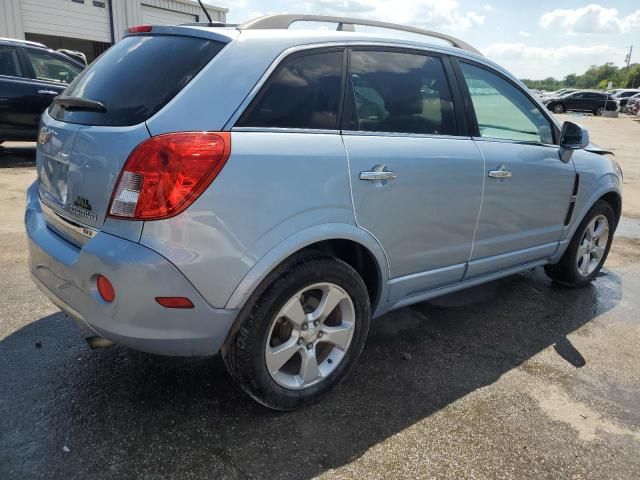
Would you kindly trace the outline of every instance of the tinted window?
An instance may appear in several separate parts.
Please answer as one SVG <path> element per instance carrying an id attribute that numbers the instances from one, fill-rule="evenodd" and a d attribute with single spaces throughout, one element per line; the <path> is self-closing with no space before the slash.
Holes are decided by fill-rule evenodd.
<path id="1" fill-rule="evenodd" d="M 165 105 L 225 46 L 221 43 L 199 38 L 175 36 L 131 36 L 125 38 L 109 49 L 86 69 L 68 88 L 65 95 L 99 101 L 105 105 L 107 112 L 68 111 L 55 104 L 49 111 L 54 118 L 70 122 L 91 125 L 107 125 L 116 126 L 133 125 L 148 119 Z"/>
<path id="2" fill-rule="evenodd" d="M 81 68 L 59 58 L 59 57 L 46 53 L 25 48 L 25 52 L 34 72 L 36 79 L 41 80 L 65 84 L 71 83 L 78 75 L 81 71 Z"/>
<path id="3" fill-rule="evenodd" d="M 480 131 L 481 137 L 537 142 L 549 144 L 553 143 L 552 127 L 550 123 L 533 101 L 511 83 L 485 69 L 464 63 L 460 63 L 472 100 Z"/>
<path id="4" fill-rule="evenodd" d="M 0 75 L 13 76 L 21 77 L 22 74 L 16 49 L 11 47 L 0 47 Z"/>
<path id="5" fill-rule="evenodd" d="M 238 122 L 237 126 L 321 129 L 336 129 L 340 99 L 343 52 L 336 51 L 296 56 L 286 59 L 276 69 L 252 105 Z"/>
<path id="6" fill-rule="evenodd" d="M 352 51 L 350 63 L 351 84 L 355 103 L 355 117 L 348 128 L 363 131 L 372 131 L 429 134 L 439 134 L 456 135 L 455 114 L 450 92 L 442 62 L 439 58 L 418 54 L 365 50 L 367 51 Z"/>

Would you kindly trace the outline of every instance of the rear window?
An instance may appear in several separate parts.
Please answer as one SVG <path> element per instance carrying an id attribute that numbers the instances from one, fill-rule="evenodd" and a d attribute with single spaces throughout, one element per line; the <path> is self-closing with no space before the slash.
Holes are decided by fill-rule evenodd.
<path id="1" fill-rule="evenodd" d="M 58 105 L 53 105 L 50 110 L 50 116 L 59 120 L 86 125 L 119 126 L 135 125 L 148 119 L 164 106 L 224 47 L 224 43 L 199 38 L 176 36 L 132 36 L 125 38 L 108 50 L 86 69 L 65 91 L 64 95 L 98 101 L 105 105 L 106 112 L 66 110 Z"/>

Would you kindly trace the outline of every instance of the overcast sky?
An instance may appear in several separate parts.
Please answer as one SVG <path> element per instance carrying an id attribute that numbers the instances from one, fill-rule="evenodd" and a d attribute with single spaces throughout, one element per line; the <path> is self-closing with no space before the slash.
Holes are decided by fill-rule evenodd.
<path id="1" fill-rule="evenodd" d="M 521 78 L 541 79 L 550 76 L 561 78 L 570 73 L 583 73 L 591 64 L 600 64 L 610 61 L 622 67 L 628 46 L 635 44 L 632 60 L 640 62 L 640 0 L 601 0 L 600 4 L 581 0 L 479 0 L 309 0 L 207 0 L 208 3 L 229 8 L 228 22 L 235 23 L 269 13 L 311 13 L 350 16 L 389 21 L 437 30 L 455 35 L 471 44 Z"/>

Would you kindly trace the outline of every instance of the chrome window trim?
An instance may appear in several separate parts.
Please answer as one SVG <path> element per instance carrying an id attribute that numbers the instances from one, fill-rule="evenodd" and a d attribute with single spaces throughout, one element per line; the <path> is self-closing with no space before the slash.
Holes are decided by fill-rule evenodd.
<path id="1" fill-rule="evenodd" d="M 262 75 L 261 77 L 225 124 L 221 131 L 230 131 L 239 128 L 248 128 L 246 127 L 235 127 L 235 124 L 242 115 L 274 71 L 281 63 L 285 58 L 294 53 L 307 50 L 330 48 L 363 47 L 392 48 L 400 48 L 463 58 L 485 65 L 493 69 L 497 68 L 491 64 L 483 62 L 481 57 L 471 54 L 463 50 L 454 54 L 445 45 L 441 48 L 437 45 L 426 45 L 409 42 L 395 41 L 371 41 L 355 40 L 351 41 L 339 40 L 340 41 L 323 42 L 304 44 L 288 48 L 282 51 L 272 62 Z M 291 129 L 298 131 L 303 129 Z"/>
<path id="2" fill-rule="evenodd" d="M 341 134 L 349 136 L 374 136 L 379 137 L 422 138 L 444 139 L 455 140 L 472 140 L 471 136 L 458 135 L 425 134 L 410 132 L 396 132 L 374 131 L 344 130 Z"/>
<path id="3" fill-rule="evenodd" d="M 489 137 L 477 137 L 475 136 L 471 138 L 475 141 L 480 142 L 510 143 L 514 144 L 535 146 L 552 148 L 558 151 L 558 145 L 554 144 L 548 144 L 539 142 L 522 140 L 508 139 Z"/>
<path id="4" fill-rule="evenodd" d="M 336 135 L 341 133 L 338 129 L 318 129 L 296 128 L 272 127 L 234 127 L 229 131 L 234 132 L 251 132 L 274 133 L 294 133 L 317 134 L 332 134 Z"/>

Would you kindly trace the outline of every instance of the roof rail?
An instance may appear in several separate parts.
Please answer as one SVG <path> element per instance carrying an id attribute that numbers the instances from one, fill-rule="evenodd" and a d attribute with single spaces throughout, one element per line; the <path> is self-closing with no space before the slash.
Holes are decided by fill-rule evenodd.
<path id="1" fill-rule="evenodd" d="M 453 46 L 479 55 L 482 55 L 478 50 L 460 39 L 441 33 L 403 25 L 372 20 L 365 20 L 345 17 L 318 15 L 296 14 L 277 14 L 260 17 L 237 26 L 241 30 L 264 29 L 288 29 L 292 23 L 300 21 L 318 22 L 337 23 L 339 31 L 355 31 L 354 25 L 369 26 L 413 33 L 428 36 L 446 41 Z"/>

